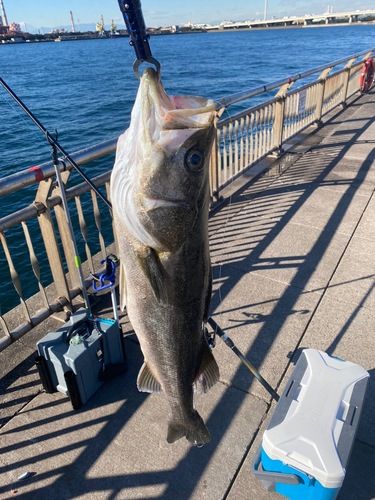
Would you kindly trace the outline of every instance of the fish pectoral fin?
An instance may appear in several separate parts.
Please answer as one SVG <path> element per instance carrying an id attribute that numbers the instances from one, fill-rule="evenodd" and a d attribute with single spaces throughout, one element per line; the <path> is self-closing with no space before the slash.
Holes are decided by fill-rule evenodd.
<path id="1" fill-rule="evenodd" d="M 162 389 L 161 384 L 157 381 L 155 377 L 151 372 L 146 362 L 142 366 L 137 379 L 137 387 L 140 392 L 155 393 L 159 394 L 163 392 Z"/>
<path id="2" fill-rule="evenodd" d="M 150 247 L 143 247 L 142 250 L 137 250 L 137 260 L 142 271 L 148 280 L 153 291 L 155 297 L 159 303 L 166 304 L 167 302 L 167 294 L 165 276 L 164 270 L 156 251 Z"/>
<path id="3" fill-rule="evenodd" d="M 124 265 L 120 262 L 120 280 L 119 284 L 120 300 L 120 308 L 123 312 L 126 306 L 127 298 L 127 295 L 125 274 L 125 272 Z"/>
<path id="4" fill-rule="evenodd" d="M 219 379 L 220 374 L 218 366 L 215 359 L 212 354 L 211 349 L 205 341 L 203 349 L 204 349 L 203 356 L 200 368 L 194 382 L 194 387 L 198 393 L 206 393 Z"/>

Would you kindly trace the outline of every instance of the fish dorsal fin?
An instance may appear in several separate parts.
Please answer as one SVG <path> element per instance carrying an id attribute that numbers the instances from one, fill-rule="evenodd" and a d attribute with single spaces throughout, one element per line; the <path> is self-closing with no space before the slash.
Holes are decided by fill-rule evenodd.
<path id="1" fill-rule="evenodd" d="M 120 261 L 120 280 L 119 284 L 120 300 L 120 308 L 123 312 L 126 306 L 127 298 L 126 282 L 125 275 L 125 270 L 124 266 Z"/>
<path id="2" fill-rule="evenodd" d="M 194 387 L 198 393 L 206 393 L 219 379 L 219 369 L 214 357 L 213 356 L 210 348 L 206 342 L 204 342 L 203 347 L 203 356 L 200 368 L 194 382 Z"/>
<path id="3" fill-rule="evenodd" d="M 163 393 L 162 388 L 160 383 L 159 383 L 151 372 L 148 366 L 145 362 L 142 366 L 137 379 L 137 387 L 140 392 L 155 393 Z"/>
<path id="4" fill-rule="evenodd" d="M 160 304 L 167 304 L 167 295 L 165 273 L 157 252 L 152 248 L 143 246 L 141 250 L 137 250 L 136 253 L 138 263 L 143 273 L 149 282 L 155 297 Z"/>

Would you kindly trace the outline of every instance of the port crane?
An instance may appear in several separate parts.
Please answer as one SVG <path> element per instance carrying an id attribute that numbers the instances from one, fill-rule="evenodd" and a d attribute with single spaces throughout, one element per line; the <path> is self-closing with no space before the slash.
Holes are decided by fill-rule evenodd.
<path id="1" fill-rule="evenodd" d="M 97 31 L 99 36 L 104 36 L 105 34 L 104 26 L 104 22 L 103 15 L 101 15 L 100 22 L 99 21 L 96 25 L 96 31 Z"/>

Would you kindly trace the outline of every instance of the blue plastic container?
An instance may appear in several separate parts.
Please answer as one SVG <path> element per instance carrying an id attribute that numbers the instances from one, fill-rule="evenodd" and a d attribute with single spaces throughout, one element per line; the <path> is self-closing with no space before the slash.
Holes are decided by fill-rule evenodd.
<path id="1" fill-rule="evenodd" d="M 358 365 L 335 358 L 316 350 L 308 349 L 303 351 L 277 405 L 265 432 L 252 464 L 254 475 L 259 478 L 268 491 L 275 491 L 292 500 L 335 500 L 342 486 L 358 426 L 369 376 L 368 372 Z"/>

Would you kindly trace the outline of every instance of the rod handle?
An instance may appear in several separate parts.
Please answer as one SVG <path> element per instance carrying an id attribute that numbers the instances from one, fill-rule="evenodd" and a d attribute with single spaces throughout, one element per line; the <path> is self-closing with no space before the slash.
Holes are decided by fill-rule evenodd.
<path id="1" fill-rule="evenodd" d="M 46 393 L 51 393 L 55 392 L 55 389 L 51 380 L 46 360 L 44 356 L 38 356 L 35 358 L 35 362 L 38 372 L 40 378 L 44 389 Z"/>
<path id="2" fill-rule="evenodd" d="M 73 409 L 76 410 L 80 408 L 82 404 L 76 379 L 76 377 L 73 371 L 70 370 L 64 373 L 64 377 L 66 384 L 69 396 Z"/>

